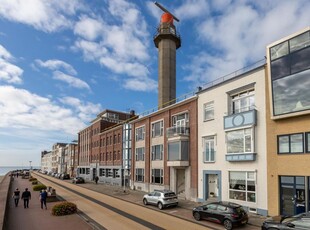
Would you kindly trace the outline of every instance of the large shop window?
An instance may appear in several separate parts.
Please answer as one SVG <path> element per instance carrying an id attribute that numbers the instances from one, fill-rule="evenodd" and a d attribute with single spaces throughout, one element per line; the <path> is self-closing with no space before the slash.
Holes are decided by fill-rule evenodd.
<path id="1" fill-rule="evenodd" d="M 204 137 L 203 139 L 204 149 L 203 154 L 203 158 L 204 162 L 214 162 L 215 160 L 215 138 L 214 136 L 210 136 L 208 137 Z"/>
<path id="2" fill-rule="evenodd" d="M 239 153 L 252 153 L 254 152 L 253 133 L 253 128 L 249 128 L 245 129 L 241 129 L 232 131 L 226 133 L 227 145 L 227 152 L 228 154 Z"/>
<path id="3" fill-rule="evenodd" d="M 135 178 L 136 182 L 144 182 L 144 169 L 142 168 L 136 168 L 136 173 Z"/>
<path id="4" fill-rule="evenodd" d="M 298 134 L 279 135 L 278 138 L 278 154 L 297 153 L 302 153 L 304 152 L 304 148 L 303 133 L 296 133 Z"/>
<path id="5" fill-rule="evenodd" d="M 229 198 L 231 199 L 244 201 L 256 203 L 256 173 L 254 172 L 239 172 L 241 171 L 235 172 L 231 171 L 230 173 L 229 171 Z"/>
<path id="6" fill-rule="evenodd" d="M 152 183 L 161 184 L 163 184 L 163 169 L 152 169 L 152 176 L 151 174 L 152 178 Z"/>

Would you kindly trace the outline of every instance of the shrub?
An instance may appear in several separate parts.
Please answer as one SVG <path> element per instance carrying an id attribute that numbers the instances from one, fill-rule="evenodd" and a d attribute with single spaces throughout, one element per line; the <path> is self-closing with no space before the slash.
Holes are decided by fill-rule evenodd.
<path id="1" fill-rule="evenodd" d="M 38 181 L 36 180 L 34 181 L 32 181 L 32 185 L 34 185 L 38 184 Z"/>
<path id="2" fill-rule="evenodd" d="M 77 208 L 76 204 L 69 202 L 66 201 L 59 203 L 53 206 L 52 210 L 52 214 L 56 216 L 60 216 L 73 214 L 77 212 Z"/>
<path id="3" fill-rule="evenodd" d="M 33 191 L 41 191 L 42 189 L 46 189 L 47 187 L 46 186 L 42 184 L 38 184 L 38 185 L 33 186 Z"/>
<path id="4" fill-rule="evenodd" d="M 28 180 L 30 181 L 34 181 L 38 179 L 33 177 L 32 177 Z"/>

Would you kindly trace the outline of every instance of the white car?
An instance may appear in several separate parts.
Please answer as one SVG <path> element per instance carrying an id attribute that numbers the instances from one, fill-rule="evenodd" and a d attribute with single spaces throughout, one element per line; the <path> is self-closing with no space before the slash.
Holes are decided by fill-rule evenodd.
<path id="1" fill-rule="evenodd" d="M 146 205 L 151 204 L 156 206 L 160 209 L 171 206 L 177 206 L 178 204 L 178 200 L 177 196 L 173 191 L 167 190 L 154 190 L 154 191 L 148 194 L 144 195 L 143 200 L 144 205 Z"/>

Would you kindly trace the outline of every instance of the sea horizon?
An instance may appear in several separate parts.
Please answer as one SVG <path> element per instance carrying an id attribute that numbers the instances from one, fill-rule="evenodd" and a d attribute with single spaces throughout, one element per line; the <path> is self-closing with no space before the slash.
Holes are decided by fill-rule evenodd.
<path id="1" fill-rule="evenodd" d="M 9 172 L 15 170 L 30 169 L 30 166 L 0 166 L 0 176 L 4 176 L 5 175 Z M 31 166 L 32 169 L 40 169 L 40 166 Z"/>

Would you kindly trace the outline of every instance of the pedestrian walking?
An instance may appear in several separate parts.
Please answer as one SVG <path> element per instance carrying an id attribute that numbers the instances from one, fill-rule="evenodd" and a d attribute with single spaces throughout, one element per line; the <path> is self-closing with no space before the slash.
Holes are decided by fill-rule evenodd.
<path id="1" fill-rule="evenodd" d="M 42 189 L 40 193 L 40 199 L 39 197 L 41 205 L 41 209 L 43 209 L 43 204 L 45 207 L 46 210 L 47 208 L 46 202 L 47 198 L 47 194 L 48 195 L 45 189 Z"/>
<path id="2" fill-rule="evenodd" d="M 25 190 L 22 194 L 22 197 L 21 197 L 24 201 L 24 208 L 29 208 L 29 201 L 31 198 L 31 194 L 29 190 L 28 192 L 28 188 L 25 188 Z"/>
<path id="3" fill-rule="evenodd" d="M 99 177 L 97 176 L 96 175 L 95 180 L 96 184 L 98 184 Z"/>
<path id="4" fill-rule="evenodd" d="M 13 193 L 13 197 L 15 205 L 15 207 L 17 207 L 19 202 L 20 196 L 20 192 L 18 188 L 17 187 Z"/>
<path id="5" fill-rule="evenodd" d="M 16 177 L 18 178 L 19 174 L 17 171 Z"/>

